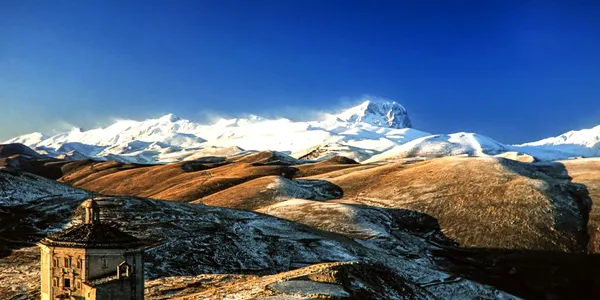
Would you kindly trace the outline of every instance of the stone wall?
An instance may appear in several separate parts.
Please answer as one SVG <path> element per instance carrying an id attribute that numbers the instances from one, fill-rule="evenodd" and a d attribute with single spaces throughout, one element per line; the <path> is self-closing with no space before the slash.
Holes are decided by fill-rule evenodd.
<path id="1" fill-rule="evenodd" d="M 65 279 L 67 279 L 69 284 L 72 296 L 83 296 L 80 291 L 82 282 L 86 275 L 85 270 L 85 249 L 75 248 L 51 247 L 40 245 L 41 251 L 41 297 L 43 300 L 48 299 L 53 299 L 57 296 L 68 291 L 65 288 Z M 81 259 L 81 264 L 78 269 L 77 261 Z M 65 264 L 65 257 L 71 264 Z"/>
<path id="2" fill-rule="evenodd" d="M 138 251 L 128 252 L 124 249 L 92 249 L 57 247 L 51 247 L 40 244 L 41 254 L 41 300 L 50 300 L 61 294 L 69 293 L 73 296 L 83 299 L 143 299 L 144 289 L 144 283 L 142 253 Z M 110 280 L 104 283 L 92 286 L 83 283 L 91 282 L 95 279 L 116 275 L 117 267 L 124 260 L 131 266 L 130 277 L 123 280 Z M 70 287 L 65 289 L 65 279 L 68 279 Z M 65 257 L 70 261 L 70 265 L 65 263 Z M 110 291 L 113 287 L 117 289 L 114 293 Z M 78 269 L 78 259 L 82 259 Z M 58 265 L 54 266 L 56 258 Z"/>

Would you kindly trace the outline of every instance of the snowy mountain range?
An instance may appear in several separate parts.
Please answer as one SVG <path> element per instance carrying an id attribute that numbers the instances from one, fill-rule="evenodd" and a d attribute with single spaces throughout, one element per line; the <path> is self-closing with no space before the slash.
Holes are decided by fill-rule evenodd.
<path id="1" fill-rule="evenodd" d="M 256 116 L 245 118 L 221 119 L 213 124 L 201 124 L 182 119 L 172 114 L 144 121 L 120 120 L 107 127 L 84 131 L 77 128 L 65 133 L 49 136 L 37 132 L 13 138 L 4 143 L 21 143 L 44 155 L 64 159 L 80 159 L 89 158 L 127 162 L 144 163 L 169 162 L 195 159 L 206 156 L 230 156 L 244 152 L 270 150 L 282 152 L 299 159 L 317 160 L 339 155 L 365 162 L 370 162 L 417 157 L 437 157 L 455 155 L 480 156 L 514 154 L 527 154 L 539 160 L 555 160 L 576 157 L 600 156 L 600 125 L 594 128 L 569 132 L 559 136 L 520 145 L 505 145 L 489 137 L 474 133 L 432 134 L 414 129 L 406 109 L 401 105 L 393 101 L 369 99 L 357 106 L 349 108 L 337 114 L 328 114 L 320 121 L 296 122 L 285 118 L 267 119 Z"/>

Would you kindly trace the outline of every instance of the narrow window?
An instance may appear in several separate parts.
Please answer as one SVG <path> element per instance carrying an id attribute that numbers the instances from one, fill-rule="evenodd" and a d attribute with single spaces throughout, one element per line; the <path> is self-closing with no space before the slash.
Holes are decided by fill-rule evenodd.
<path id="1" fill-rule="evenodd" d="M 66 257 L 63 259 L 64 263 L 64 267 L 67 268 L 69 267 L 68 262 L 68 258 Z"/>
<path id="2" fill-rule="evenodd" d="M 55 258 L 57 257 L 53 258 L 53 267 L 59 267 L 59 258 Z"/>
<path id="3" fill-rule="evenodd" d="M 66 288 L 70 288 L 71 287 L 70 280 L 71 279 L 65 278 L 64 280 L 64 284 L 62 285 Z"/>
<path id="4" fill-rule="evenodd" d="M 106 258 L 102 258 L 102 266 L 103 268 L 107 268 L 108 266 L 107 260 Z"/>
<path id="5" fill-rule="evenodd" d="M 79 257 L 77 260 L 77 269 L 81 269 L 82 267 L 82 261 Z"/>
<path id="6" fill-rule="evenodd" d="M 81 282 L 82 281 L 78 280 L 77 279 L 76 284 L 77 289 L 80 289 L 81 287 Z"/>
<path id="7" fill-rule="evenodd" d="M 56 277 L 54 277 L 53 280 L 53 286 L 57 287 L 58 285 L 59 287 L 59 279 Z"/>

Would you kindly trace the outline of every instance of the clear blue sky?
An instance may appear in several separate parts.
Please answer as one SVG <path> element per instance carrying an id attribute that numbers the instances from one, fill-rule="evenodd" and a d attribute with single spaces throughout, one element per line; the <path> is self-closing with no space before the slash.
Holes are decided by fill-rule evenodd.
<path id="1" fill-rule="evenodd" d="M 205 111 L 230 115 L 246 113 L 299 117 L 303 112 L 335 109 L 365 94 L 394 99 L 408 108 L 416 128 L 435 133 L 465 131 L 482 133 L 507 143 L 525 142 L 600 124 L 600 1 L 503 0 L 441 1 L 263 0 L 128 1 L 52 1 L 0 0 L 0 140 L 31 131 L 51 132 L 71 124 L 86 127 L 109 123 L 113 117 L 144 119 L 171 112 L 190 119 L 199 119 Z"/>

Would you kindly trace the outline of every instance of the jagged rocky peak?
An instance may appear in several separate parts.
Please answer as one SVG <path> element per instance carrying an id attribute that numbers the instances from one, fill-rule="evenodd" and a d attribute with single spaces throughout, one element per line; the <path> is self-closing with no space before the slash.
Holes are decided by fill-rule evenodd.
<path id="1" fill-rule="evenodd" d="M 398 129 L 405 128 L 412 128 L 412 124 L 405 108 L 397 102 L 389 100 L 373 99 L 369 98 L 364 100 L 360 105 L 347 109 L 338 115 L 338 118 L 343 121 L 350 123 L 366 123 L 377 126 L 394 128 Z"/>

